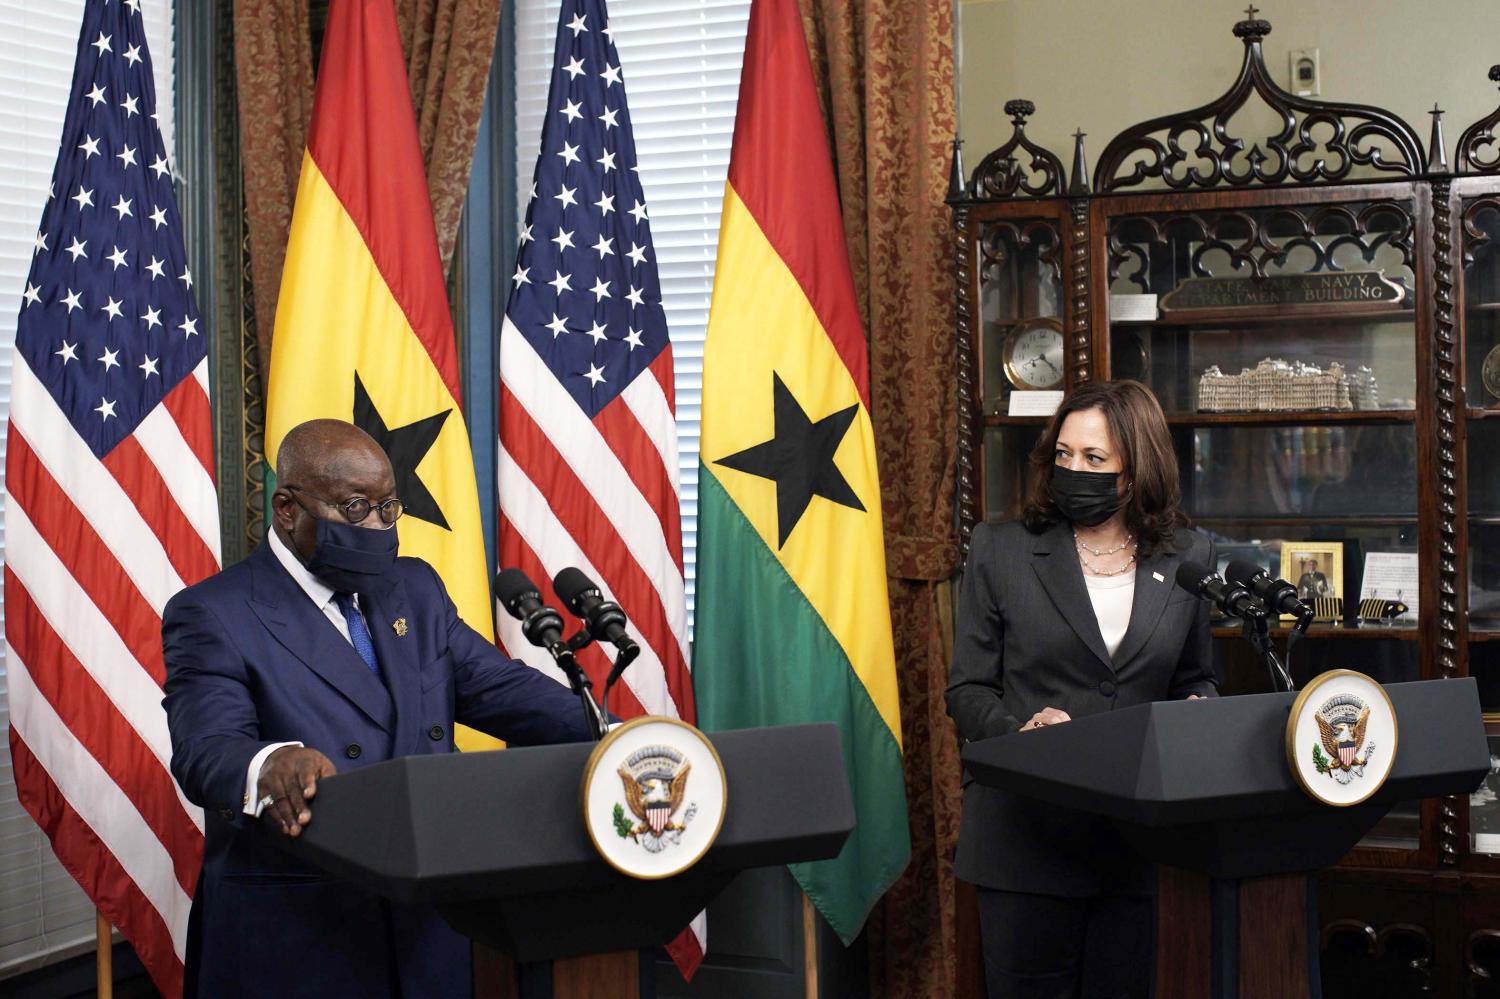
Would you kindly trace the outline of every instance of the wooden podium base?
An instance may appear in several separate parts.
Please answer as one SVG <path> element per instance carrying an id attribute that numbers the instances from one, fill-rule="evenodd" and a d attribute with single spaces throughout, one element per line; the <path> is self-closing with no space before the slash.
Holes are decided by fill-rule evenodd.
<path id="1" fill-rule="evenodd" d="M 626 951 L 550 961 L 550 977 L 546 974 L 547 964 L 528 965 L 518 977 L 517 965 L 510 957 L 481 944 L 474 945 L 474 999 L 640 999 L 640 973 L 638 951 Z"/>
<path id="2" fill-rule="evenodd" d="M 553 999 L 639 999 L 639 952 L 626 951 L 553 961 Z"/>
<path id="3" fill-rule="evenodd" d="M 1315 881 L 1306 873 L 1222 881 L 1203 874 L 1162 866 L 1159 875 L 1156 999 L 1312 999 L 1312 982 L 1319 973 L 1317 952 L 1308 935 L 1315 911 Z"/>

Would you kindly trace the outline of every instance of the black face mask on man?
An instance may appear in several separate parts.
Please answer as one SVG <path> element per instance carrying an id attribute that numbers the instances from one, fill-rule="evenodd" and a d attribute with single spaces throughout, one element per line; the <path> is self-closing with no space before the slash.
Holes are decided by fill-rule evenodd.
<path id="1" fill-rule="evenodd" d="M 309 571 L 336 591 L 356 593 L 366 591 L 392 569 L 397 556 L 399 542 L 396 526 L 392 524 L 382 529 L 365 528 L 343 521 L 328 520 L 318 517 L 301 504 L 300 500 L 295 500 L 315 521 L 315 545 L 312 553 L 304 562 Z"/>
<path id="2" fill-rule="evenodd" d="M 1120 508 L 1121 498 L 1118 491 L 1119 472 L 1105 472 L 1077 471 L 1058 465 L 1052 467 L 1051 488 L 1054 502 L 1060 513 L 1072 523 L 1090 527 L 1099 525 L 1110 518 Z"/>

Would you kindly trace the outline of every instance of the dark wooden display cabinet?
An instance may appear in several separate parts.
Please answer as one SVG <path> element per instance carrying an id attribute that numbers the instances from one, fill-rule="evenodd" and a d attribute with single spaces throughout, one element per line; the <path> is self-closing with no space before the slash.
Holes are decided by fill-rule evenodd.
<path id="1" fill-rule="evenodd" d="M 1496 720 L 1496 758 L 1500 772 L 1500 141 L 1491 138 L 1500 110 L 1464 130 L 1450 166 L 1436 107 L 1427 143 L 1400 117 L 1378 108 L 1299 98 L 1278 87 L 1265 65 L 1260 45 L 1271 26 L 1252 11 L 1233 30 L 1244 46 L 1241 70 L 1230 90 L 1210 104 L 1134 125 L 1107 143 L 1090 177 L 1080 131 L 1069 168 L 1025 135 L 1031 102 L 1008 102 L 1014 135 L 966 176 L 955 155 L 952 189 L 959 285 L 960 515 L 965 543 L 976 522 L 1015 515 L 1022 471 L 1045 416 L 1011 414 L 1093 378 L 1131 377 L 1150 385 L 1164 407 L 1176 441 L 1184 496 L 1196 526 L 1217 538 L 1222 560 L 1249 557 L 1325 599 L 1325 616 L 1295 648 L 1292 666 L 1299 683 L 1329 668 L 1355 667 L 1385 682 L 1474 675 Z M 1320 884 L 1324 997 L 1500 996 L 1500 777 L 1499 773 L 1475 796 L 1414 802 L 1397 809 Z M 1229 621 L 1215 627 L 1218 664 L 1227 694 L 1265 690 L 1268 682 Z"/>

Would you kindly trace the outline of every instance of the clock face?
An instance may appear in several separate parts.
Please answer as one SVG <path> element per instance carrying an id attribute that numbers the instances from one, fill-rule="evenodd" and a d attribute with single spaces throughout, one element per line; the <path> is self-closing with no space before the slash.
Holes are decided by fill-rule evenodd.
<path id="1" fill-rule="evenodd" d="M 1054 320 L 1041 319 L 1020 323 L 1012 329 L 1005 342 L 1005 374 L 1016 388 L 1024 390 L 1046 390 L 1061 387 L 1064 380 L 1064 339 L 1060 325 Z"/>
<path id="2" fill-rule="evenodd" d="M 1500 399 L 1500 346 L 1496 346 L 1488 353 L 1483 362 L 1481 370 L 1481 376 L 1484 389 L 1497 399 Z"/>

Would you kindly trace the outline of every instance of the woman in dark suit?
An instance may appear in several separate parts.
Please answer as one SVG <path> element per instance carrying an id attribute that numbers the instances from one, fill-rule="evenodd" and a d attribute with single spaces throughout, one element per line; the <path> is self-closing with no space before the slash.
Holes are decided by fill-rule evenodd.
<path id="1" fill-rule="evenodd" d="M 1216 692 L 1207 605 L 1173 584 L 1181 561 L 1216 565 L 1212 541 L 1187 527 L 1180 505 L 1176 458 L 1162 410 L 1147 388 L 1135 381 L 1083 384 L 1066 398 L 1031 453 L 1023 518 L 1019 522 L 980 525 L 974 532 L 957 611 L 957 634 L 946 704 L 963 742 L 1002 736 L 1025 739 L 1033 729 L 1149 701 L 1212 696 Z M 978 785 L 966 777 L 955 874 L 977 886 L 986 975 L 990 999 L 1145 999 L 1150 993 L 1154 931 L 1152 867 L 1131 854 L 1106 821 Z"/>

